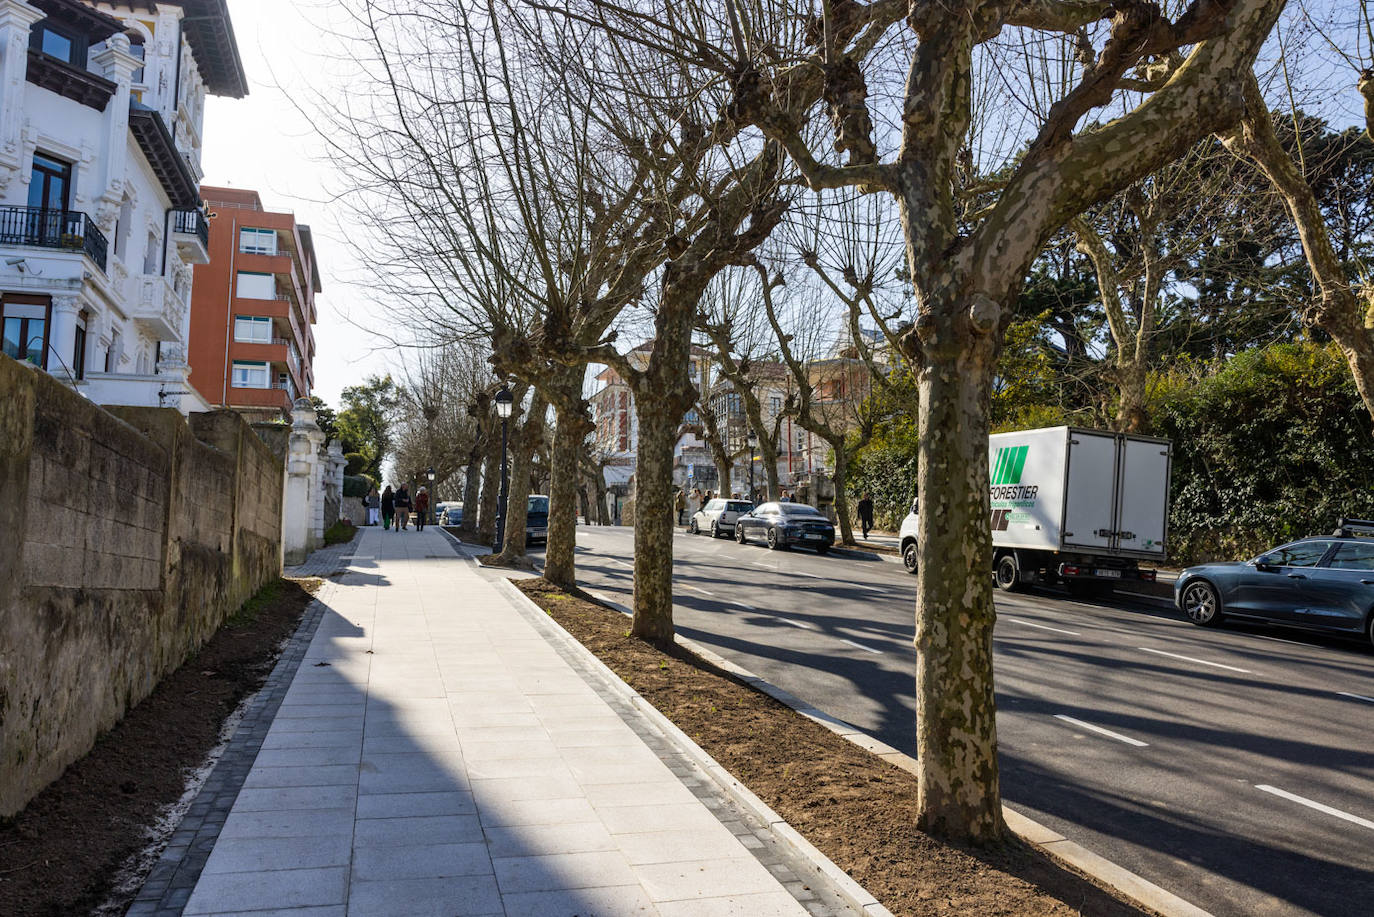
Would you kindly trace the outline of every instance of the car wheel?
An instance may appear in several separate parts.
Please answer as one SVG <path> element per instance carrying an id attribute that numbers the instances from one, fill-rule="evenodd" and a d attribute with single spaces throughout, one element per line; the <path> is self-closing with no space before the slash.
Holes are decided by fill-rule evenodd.
<path id="1" fill-rule="evenodd" d="M 914 541 L 907 544 L 902 550 L 902 558 L 903 564 L 908 573 L 914 574 L 917 572 L 918 564 L 917 544 Z"/>
<path id="2" fill-rule="evenodd" d="M 1200 626 L 1214 626 L 1222 621 L 1221 604 L 1216 587 L 1204 580 L 1198 579 L 1186 584 L 1182 594 L 1183 610 L 1191 622 Z"/>
<path id="3" fill-rule="evenodd" d="M 994 569 L 994 581 L 998 589 L 1007 592 L 1015 592 L 1020 590 L 1021 586 L 1019 574 L 1019 567 L 1015 555 L 1009 553 L 1001 556 L 998 560 Z"/>
<path id="4" fill-rule="evenodd" d="M 1371 645 L 1374 645 L 1374 612 L 1371 612 L 1366 630 L 1367 635 L 1370 641 Z"/>
<path id="5" fill-rule="evenodd" d="M 717 520 L 712 522 L 711 530 L 710 534 L 713 539 L 721 537 L 721 533 L 719 527 L 719 521 Z"/>
<path id="6" fill-rule="evenodd" d="M 689 530 L 691 535 L 698 535 L 700 532 L 698 523 L 695 517 L 691 519 Z"/>
<path id="7" fill-rule="evenodd" d="M 747 544 L 747 537 L 745 528 L 741 523 L 737 522 L 735 525 L 735 539 L 739 545 Z"/>
<path id="8" fill-rule="evenodd" d="M 779 550 L 782 546 L 779 541 L 776 529 L 771 527 L 767 530 L 766 537 L 767 545 L 770 550 Z"/>

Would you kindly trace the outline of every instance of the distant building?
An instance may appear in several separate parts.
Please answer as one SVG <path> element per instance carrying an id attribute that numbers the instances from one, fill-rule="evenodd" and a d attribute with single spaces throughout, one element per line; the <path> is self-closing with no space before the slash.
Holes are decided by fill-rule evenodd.
<path id="1" fill-rule="evenodd" d="M 313 368 L 315 343 L 312 326 L 317 320 L 315 296 L 322 289 L 310 227 L 297 222 L 291 213 L 265 210 L 257 191 L 207 186 L 201 189 L 209 219 L 209 262 L 196 267 L 191 313 L 191 384 L 209 404 L 235 409 L 255 420 L 287 418 L 296 398 L 309 396 L 314 386 Z"/>
<path id="2" fill-rule="evenodd" d="M 0 300 L 4 353 L 47 370 L 98 404 L 177 406 L 185 413 L 207 407 L 187 381 L 186 351 L 193 266 L 207 259 L 206 223 L 199 207 L 200 155 L 204 105 L 207 94 L 240 98 L 248 91 L 225 3 L 172 2 L 117 6 L 68 0 L 2 0 L 5 15 L 0 18 L 0 73 Z"/>

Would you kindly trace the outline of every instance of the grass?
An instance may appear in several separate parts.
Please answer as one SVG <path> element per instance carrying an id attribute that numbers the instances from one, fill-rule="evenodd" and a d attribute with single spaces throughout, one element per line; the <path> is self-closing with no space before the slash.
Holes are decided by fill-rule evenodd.
<path id="1" fill-rule="evenodd" d="M 347 521 L 340 519 L 324 531 L 325 546 L 329 546 L 340 543 L 351 541 L 357 532 L 357 528 Z"/>
<path id="2" fill-rule="evenodd" d="M 226 620 L 226 625 L 235 628 L 247 626 L 255 621 L 263 608 L 276 599 L 281 594 L 283 580 L 279 578 L 268 582 L 263 586 Z"/>

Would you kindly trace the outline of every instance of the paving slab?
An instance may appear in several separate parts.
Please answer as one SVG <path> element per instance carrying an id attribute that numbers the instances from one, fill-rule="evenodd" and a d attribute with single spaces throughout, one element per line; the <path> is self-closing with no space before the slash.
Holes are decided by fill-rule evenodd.
<path id="1" fill-rule="evenodd" d="M 808 862 L 780 860 L 771 827 L 726 796 L 707 774 L 594 667 L 566 645 L 567 638 L 510 596 L 438 531 L 391 533 L 369 528 L 345 551 L 331 548 L 299 569 L 337 575 L 322 591 L 295 640 L 291 665 L 274 673 L 271 702 L 255 723 L 257 744 L 241 754 L 237 774 L 213 778 L 215 794 L 195 800 L 216 832 L 178 832 L 187 853 L 198 843 L 199 865 L 173 861 L 139 898 L 140 912 L 165 917 L 182 914 L 445 915 L 789 915 L 854 914 L 838 889 L 825 888 Z"/>

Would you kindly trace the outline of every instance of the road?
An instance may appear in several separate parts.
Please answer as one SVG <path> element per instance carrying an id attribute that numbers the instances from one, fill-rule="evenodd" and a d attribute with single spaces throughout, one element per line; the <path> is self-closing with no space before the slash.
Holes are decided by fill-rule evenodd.
<path id="1" fill-rule="evenodd" d="M 995 649 L 1002 792 L 1008 805 L 1220 917 L 1269 914 L 1368 915 L 1374 899 L 1374 652 L 1364 646 L 1284 631 L 1237 627 L 1201 630 L 1167 608 L 1123 600 L 1094 605 L 1048 591 L 999 597 Z M 679 533 L 675 539 L 675 619 L 679 630 L 794 694 L 905 752 L 915 754 L 913 614 L 914 580 L 896 564 L 765 548 Z M 628 604 L 632 582 L 632 530 L 579 526 L 578 581 Z"/>

